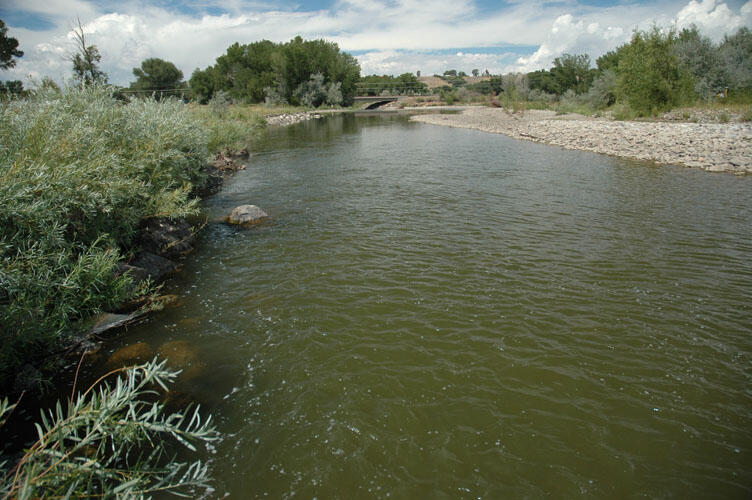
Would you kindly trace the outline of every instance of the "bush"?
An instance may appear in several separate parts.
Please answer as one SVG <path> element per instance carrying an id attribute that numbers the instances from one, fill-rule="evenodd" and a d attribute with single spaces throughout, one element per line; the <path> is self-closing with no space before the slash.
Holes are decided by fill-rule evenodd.
<path id="1" fill-rule="evenodd" d="M 322 105 L 335 106 L 341 105 L 342 101 L 341 82 L 331 82 L 327 84 L 324 81 L 324 75 L 320 73 L 312 74 L 308 81 L 301 84 L 295 91 L 294 95 L 305 107 L 318 107 Z"/>
<path id="2" fill-rule="evenodd" d="M 188 197 L 193 186 L 204 182 L 202 171 L 207 159 L 208 134 L 179 100 L 136 100 L 126 105 L 117 102 L 107 88 L 90 87 L 83 89 L 70 88 L 62 92 L 43 89 L 27 99 L 0 103 L 0 258 L 0 390 L 8 389 L 21 365 L 44 358 L 82 329 L 83 322 L 98 312 L 111 308 L 136 293 L 128 276 L 115 276 L 116 263 L 129 251 L 141 219 L 154 216 L 178 217 L 197 212 L 197 201 Z"/>
<path id="3" fill-rule="evenodd" d="M 673 31 L 664 34 L 655 26 L 650 32 L 635 32 L 629 44 L 621 47 L 619 51 L 617 96 L 625 102 L 639 114 L 643 116 L 669 110 L 684 101 L 690 100 L 694 96 L 692 79 L 688 72 L 681 67 L 673 49 L 675 35 Z"/>
<path id="4" fill-rule="evenodd" d="M 589 90 L 583 97 L 583 102 L 595 110 L 602 110 L 614 104 L 616 100 L 617 77 L 614 71 L 607 69 L 602 72 L 593 82 Z"/>
<path id="5" fill-rule="evenodd" d="M 112 386 L 106 382 L 93 386 L 69 401 L 65 411 L 59 400 L 54 411 L 42 412 L 41 422 L 36 424 L 38 439 L 11 469 L 5 469 L 5 463 L 0 464 L 0 496 L 7 498 L 101 497 L 110 498 L 142 498 L 154 492 L 165 491 L 185 495 L 207 486 L 208 467 L 199 460 L 192 463 L 177 462 L 168 451 L 178 444 L 196 452 L 195 443 L 217 440 L 217 434 L 208 419 L 203 422 L 197 408 L 166 415 L 163 402 L 155 401 L 160 387 L 165 391 L 178 373 L 165 370 L 165 362 L 153 362 L 125 369 Z M 0 402 L 0 428 L 3 416 L 13 409 L 6 399 Z"/>

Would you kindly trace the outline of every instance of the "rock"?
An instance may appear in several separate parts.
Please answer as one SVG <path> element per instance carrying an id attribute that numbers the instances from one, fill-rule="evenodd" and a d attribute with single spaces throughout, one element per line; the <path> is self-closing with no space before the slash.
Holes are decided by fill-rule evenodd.
<path id="1" fill-rule="evenodd" d="M 134 322 L 146 314 L 144 311 L 138 311 L 128 314 L 118 314 L 107 312 L 102 313 L 95 318 L 94 324 L 91 330 L 91 335 L 98 335 L 103 333 L 108 330 L 125 326 Z"/>
<path id="2" fill-rule="evenodd" d="M 262 222 L 268 219 L 268 215 L 260 208 L 254 205 L 241 205 L 232 210 L 231 214 L 226 219 L 229 224 L 248 226 L 254 225 Z"/>
<path id="3" fill-rule="evenodd" d="M 182 370 L 179 380 L 188 381 L 201 375 L 205 368 L 204 363 L 200 360 L 198 351 L 194 345 L 187 341 L 172 341 L 162 344 L 158 350 L 158 353 L 161 358 L 167 359 L 167 366 L 174 370 Z"/>
<path id="4" fill-rule="evenodd" d="M 142 223 L 140 243 L 143 250 L 155 254 L 168 258 L 172 258 L 184 255 L 193 250 L 194 233 L 190 225 L 184 220 L 174 220 L 164 217 L 155 217 L 144 220 Z"/>
<path id="5" fill-rule="evenodd" d="M 107 361 L 107 365 L 112 368 L 126 366 L 143 363 L 150 361 L 154 355 L 153 350 L 150 345 L 144 342 L 140 342 L 126 346 L 114 352 Z"/>
<path id="6" fill-rule="evenodd" d="M 194 188 L 193 195 L 203 198 L 218 193 L 224 182 L 224 178 L 221 171 L 212 165 L 209 165 L 203 170 L 206 175 L 206 179 L 202 186 Z"/>
<path id="7" fill-rule="evenodd" d="M 118 265 L 120 272 L 130 271 L 134 281 L 137 284 L 149 278 L 154 281 L 158 281 L 167 275 L 175 271 L 178 267 L 176 263 L 168 259 L 150 252 L 141 252 L 128 264 Z"/>
<path id="8" fill-rule="evenodd" d="M 212 166 L 216 169 L 220 171 L 226 172 L 230 172 L 240 170 L 245 168 L 246 166 L 234 160 L 230 152 L 226 154 L 219 151 L 212 162 Z"/>

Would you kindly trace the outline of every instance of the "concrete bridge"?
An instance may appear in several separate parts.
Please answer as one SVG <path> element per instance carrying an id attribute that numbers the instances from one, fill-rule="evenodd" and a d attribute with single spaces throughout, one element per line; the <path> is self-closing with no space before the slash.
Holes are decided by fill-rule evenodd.
<path id="1" fill-rule="evenodd" d="M 373 110 L 390 103 L 398 100 L 407 96 L 401 96 L 395 95 L 393 96 L 358 96 L 354 97 L 354 104 L 364 110 Z"/>

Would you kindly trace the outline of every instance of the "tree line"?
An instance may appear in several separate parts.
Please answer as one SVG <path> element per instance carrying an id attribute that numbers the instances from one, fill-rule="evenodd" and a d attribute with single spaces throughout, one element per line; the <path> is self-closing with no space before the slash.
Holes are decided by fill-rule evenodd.
<path id="1" fill-rule="evenodd" d="M 626 106 L 638 115 L 647 115 L 668 110 L 678 106 L 719 97 L 745 102 L 752 98 L 752 31 L 744 26 L 732 35 L 726 35 L 718 44 L 701 34 L 695 25 L 680 31 L 672 30 L 665 31 L 655 27 L 646 31 L 634 31 L 630 41 L 597 58 L 594 67 L 588 54 L 566 54 L 555 59 L 550 69 L 534 71 L 526 74 L 504 74 L 504 90 L 531 101 L 541 100 L 548 101 L 567 99 L 598 109 L 604 109 L 616 103 Z"/>

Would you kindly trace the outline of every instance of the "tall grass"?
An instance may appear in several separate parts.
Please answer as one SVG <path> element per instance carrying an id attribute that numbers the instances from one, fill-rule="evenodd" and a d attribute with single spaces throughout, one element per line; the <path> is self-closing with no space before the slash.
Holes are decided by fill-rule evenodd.
<path id="1" fill-rule="evenodd" d="M 29 371 L 20 367 L 39 364 L 81 329 L 82 322 L 97 312 L 113 307 L 134 293 L 129 276 L 115 276 L 116 263 L 129 251 L 141 219 L 153 216 L 179 217 L 196 212 L 198 202 L 188 197 L 193 186 L 203 183 L 203 168 L 208 158 L 209 133 L 203 123 L 179 101 L 140 100 L 125 104 L 114 99 L 107 88 L 91 87 L 86 89 L 42 90 L 26 99 L 0 103 L 0 390 L 9 390 L 19 373 L 28 378 Z"/>

